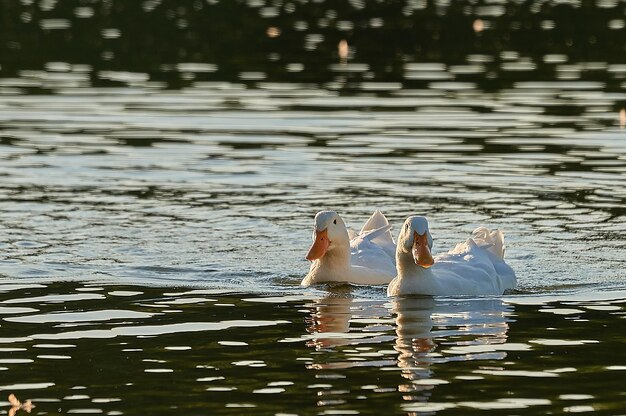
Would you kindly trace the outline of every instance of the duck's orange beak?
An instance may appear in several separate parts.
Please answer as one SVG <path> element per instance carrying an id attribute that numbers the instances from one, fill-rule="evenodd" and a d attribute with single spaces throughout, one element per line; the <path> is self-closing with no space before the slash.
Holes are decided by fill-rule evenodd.
<path id="1" fill-rule="evenodd" d="M 412 251 L 414 259 L 416 265 L 426 268 L 430 267 L 434 264 L 434 260 L 431 253 L 429 248 L 427 235 L 426 231 L 423 235 L 420 235 L 416 232 L 414 232 L 414 241 Z"/>
<path id="2" fill-rule="evenodd" d="M 312 261 L 316 260 L 324 256 L 328 250 L 329 244 L 328 233 L 327 229 L 320 231 L 316 231 L 315 240 L 309 250 L 306 256 L 306 260 Z"/>

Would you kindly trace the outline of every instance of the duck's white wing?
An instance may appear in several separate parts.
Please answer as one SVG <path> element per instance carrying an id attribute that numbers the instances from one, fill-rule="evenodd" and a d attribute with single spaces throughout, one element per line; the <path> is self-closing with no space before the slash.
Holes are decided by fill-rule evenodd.
<path id="1" fill-rule="evenodd" d="M 479 239 L 480 246 L 473 238 L 469 238 L 466 242 L 458 244 L 454 249 L 442 255 L 436 256 L 433 271 L 442 285 L 447 288 L 457 290 L 459 294 L 496 295 L 502 294 L 505 290 L 514 289 L 516 282 L 515 274 L 499 255 L 503 252 L 503 240 L 491 241 L 484 239 Z M 501 237 L 500 231 L 493 237 Z M 491 236 L 487 229 L 487 236 Z"/>
<path id="2" fill-rule="evenodd" d="M 369 285 L 375 285 L 388 284 L 394 278 L 394 274 L 389 274 L 389 270 L 385 271 L 379 269 L 375 269 L 364 266 L 352 265 L 351 268 L 349 282 L 354 284 Z"/>
<path id="3" fill-rule="evenodd" d="M 396 275 L 395 260 L 394 255 L 390 255 L 383 247 L 375 243 L 376 239 L 389 232 L 392 226 L 386 225 L 377 229 L 370 230 L 356 237 L 351 243 L 351 262 L 353 266 L 361 267 L 379 272 L 389 276 L 388 282 Z"/>
<path id="4" fill-rule="evenodd" d="M 486 250 L 497 274 L 500 280 L 503 291 L 513 289 L 516 285 L 516 277 L 512 268 L 505 262 L 504 257 L 505 253 L 504 234 L 499 229 L 490 230 L 485 227 L 479 227 L 472 232 L 472 239 L 476 242 L 477 246 Z"/>
<path id="5" fill-rule="evenodd" d="M 355 237 L 355 240 L 361 240 L 370 242 L 375 244 L 379 239 L 385 239 L 387 234 L 389 234 L 391 229 L 391 225 L 386 225 L 381 227 L 377 229 L 368 230 L 364 232 L 362 231 L 359 235 Z"/>

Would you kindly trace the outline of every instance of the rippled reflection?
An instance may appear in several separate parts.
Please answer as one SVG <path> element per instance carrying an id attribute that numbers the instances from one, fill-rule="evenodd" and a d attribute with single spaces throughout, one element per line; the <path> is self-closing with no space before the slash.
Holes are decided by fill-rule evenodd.
<path id="1" fill-rule="evenodd" d="M 351 306 L 353 305 L 353 300 L 348 292 L 347 296 L 331 296 L 315 301 L 314 311 L 308 319 L 307 331 L 316 336 L 308 344 L 318 349 L 322 349 L 328 347 L 333 347 L 350 343 L 350 339 L 342 338 L 343 334 L 347 334 L 350 329 L 350 321 L 352 318 Z"/>
<path id="2" fill-rule="evenodd" d="M 432 316 L 436 303 L 434 299 L 430 297 L 422 298 L 405 298 L 395 299 L 392 304 L 393 311 L 396 315 L 396 332 L 397 336 L 395 349 L 399 352 L 398 361 L 398 367 L 405 369 L 402 376 L 409 380 L 429 378 L 429 374 L 420 374 L 423 366 L 427 368 L 432 359 L 430 353 L 434 351 L 437 346 L 433 339 L 432 331 L 434 323 Z"/>
<path id="3" fill-rule="evenodd" d="M 557 302 L 544 297 L 530 296 L 503 300 L 495 298 L 471 299 L 398 298 L 387 304 L 360 299 L 353 293 L 331 288 L 327 295 L 308 304 L 307 333 L 300 338 L 313 352 L 303 365 L 314 374 L 317 382 L 308 386 L 318 395 L 317 406 L 323 409 L 354 409 L 359 399 L 376 400 L 397 393 L 401 410 L 408 412 L 437 412 L 449 409 L 465 412 L 491 410 L 543 408 L 577 409 L 576 400 L 593 401 L 595 396 L 588 385 L 581 386 L 576 382 L 581 372 L 593 366 L 581 352 L 601 346 L 596 339 L 585 338 L 592 320 L 582 318 L 591 311 L 618 314 L 623 310 L 623 301 L 608 293 L 607 301 L 592 301 L 586 296 L 571 296 Z M 562 394 L 557 400 L 533 389 L 545 378 L 558 381 L 549 385 L 580 394 Z M 488 393 L 484 386 L 494 385 L 525 386 L 524 393 L 510 397 Z M 536 333 L 553 333 L 552 339 L 538 339 Z M 618 379 L 611 377 L 602 383 L 614 386 Z M 613 354 L 617 353 L 618 343 L 607 347 Z M 594 320 L 613 319 L 595 314 Z M 553 317 L 548 322 L 538 314 Z M 586 408 L 598 408 L 588 404 L 581 404 Z M 577 351 L 575 361 L 569 355 Z M 620 366 L 608 366 L 616 372 Z M 476 390 L 486 393 L 476 397 Z M 526 308 L 533 303 L 532 310 Z"/>
<path id="4" fill-rule="evenodd" d="M 370 287 L 328 287 L 317 295 L 303 295 L 298 288 L 289 296 L 223 294 L 211 289 L 170 289 L 151 286 L 117 286 L 57 282 L 46 284 L 0 284 L 0 305 L 16 305 L 2 317 L 0 329 L 0 367 L 4 377 L 0 390 L 24 400 L 30 398 L 40 413 L 162 414 L 174 404 L 187 413 L 238 413 L 245 408 L 281 414 L 287 406 L 308 413 L 366 412 L 383 407 L 391 412 L 466 412 L 490 410 L 534 409 L 558 412 L 585 408 L 616 413 L 622 403 L 615 394 L 623 384 L 624 339 L 611 329 L 618 327 L 624 311 L 624 292 L 554 296 L 516 295 L 503 300 L 495 298 L 471 299 L 398 298 L 390 301 Z M 580 384 L 583 373 L 591 382 Z M 21 304 L 38 306 L 19 309 Z"/>
<path id="5" fill-rule="evenodd" d="M 437 386 L 468 380 L 480 379 L 480 377 L 458 374 L 454 380 L 439 379 L 433 365 L 437 364 L 458 361 L 483 360 L 501 360 L 507 357 L 506 349 L 516 349 L 513 345 L 506 345 L 509 316 L 513 309 L 496 299 L 439 302 L 430 297 L 416 298 L 408 298 L 395 299 L 392 306 L 396 318 L 396 343 L 395 348 L 399 353 L 397 363 L 403 378 L 410 382 L 398 385 L 398 390 L 404 393 L 403 399 L 413 403 L 407 408 L 424 411 L 432 410 L 440 406 L 428 404 Z M 436 340 L 442 340 L 439 346 Z"/>

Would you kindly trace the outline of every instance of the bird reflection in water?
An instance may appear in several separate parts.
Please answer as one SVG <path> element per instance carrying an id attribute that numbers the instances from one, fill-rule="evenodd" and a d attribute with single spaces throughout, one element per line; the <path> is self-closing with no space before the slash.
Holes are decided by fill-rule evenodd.
<path id="1" fill-rule="evenodd" d="M 316 300 L 310 306 L 310 316 L 306 319 L 308 336 L 307 346 L 312 347 L 319 351 L 325 350 L 329 354 L 315 355 L 315 362 L 307 363 L 307 368 L 316 370 L 339 369 L 368 366 L 377 367 L 393 366 L 395 361 L 377 352 L 375 346 L 380 346 L 392 341 L 395 337 L 390 334 L 392 330 L 392 321 L 389 315 L 388 304 L 387 300 L 371 300 L 361 299 L 355 300 L 350 286 L 343 285 L 332 287 L 326 297 Z"/>
<path id="2" fill-rule="evenodd" d="M 438 386 L 452 383 L 456 384 L 465 383 L 463 377 L 448 378 L 443 367 L 451 361 L 500 360 L 506 358 L 508 350 L 516 348 L 513 344 L 507 345 L 510 317 L 513 307 L 496 298 L 467 298 L 455 299 L 424 297 L 396 297 L 391 302 L 391 308 L 388 301 L 356 299 L 349 286 L 334 287 L 326 296 L 309 304 L 310 314 L 307 320 L 308 346 L 326 353 L 317 355 L 305 366 L 310 370 L 321 371 L 320 378 L 344 377 L 340 370 L 359 367 L 399 368 L 402 379 L 397 388 L 404 399 L 412 404 L 429 404 Z M 334 390 L 317 392 L 324 397 L 338 393 Z M 469 366 L 465 377 L 477 377 Z M 376 386 L 375 392 L 386 390 Z"/>
<path id="3" fill-rule="evenodd" d="M 396 337 L 394 349 L 398 352 L 397 365 L 401 370 L 402 377 L 411 382 L 397 386 L 399 391 L 405 393 L 403 399 L 413 402 L 428 402 L 433 391 L 439 385 L 462 381 L 456 380 L 447 380 L 435 377 L 437 366 L 451 361 L 490 360 L 500 360 L 506 358 L 506 352 L 497 347 L 506 343 L 509 317 L 512 307 L 495 298 L 456 300 L 442 300 L 429 297 L 406 297 L 393 299 L 392 309 L 396 316 Z"/>
<path id="4" fill-rule="evenodd" d="M 313 308 L 311 314 L 307 319 L 307 332 L 319 335 L 307 342 L 307 346 L 315 347 L 317 350 L 349 344 L 351 340 L 340 335 L 346 334 L 350 332 L 351 307 L 353 302 L 350 286 L 341 286 L 336 288 L 325 297 L 314 301 Z"/>
<path id="5" fill-rule="evenodd" d="M 436 348 L 432 333 L 433 324 L 432 313 L 435 306 L 435 300 L 431 297 L 409 297 L 393 299 L 392 307 L 393 311 L 396 315 L 396 337 L 394 349 L 398 352 L 397 366 L 402 369 L 401 374 L 405 379 L 412 381 L 431 379 L 432 375 L 430 367 L 433 358 L 431 354 Z M 399 385 L 399 391 L 408 393 L 433 389 L 433 385 L 419 385 L 411 383 Z M 418 397 L 404 396 L 404 400 L 414 400 Z"/>

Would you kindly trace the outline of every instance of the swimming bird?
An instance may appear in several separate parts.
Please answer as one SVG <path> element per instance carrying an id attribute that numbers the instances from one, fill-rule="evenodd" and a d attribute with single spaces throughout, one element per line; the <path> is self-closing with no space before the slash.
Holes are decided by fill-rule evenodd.
<path id="1" fill-rule="evenodd" d="M 395 245 L 390 231 L 391 227 L 383 214 L 377 209 L 364 225 L 359 233 L 350 235 L 342 218 L 335 211 L 324 211 L 318 212 L 315 218 L 315 224 L 313 236 L 313 243 L 305 257 L 312 262 L 309 272 L 301 282 L 302 287 L 322 282 L 342 282 L 358 284 L 388 284 L 396 274 L 394 257 Z"/>
<path id="2" fill-rule="evenodd" d="M 468 239 L 451 250 L 434 258 L 431 253 L 433 242 L 427 219 L 422 216 L 412 216 L 407 218 L 399 234 L 396 251 L 396 259 L 397 275 L 388 286 L 388 296 L 411 295 L 453 296 L 458 295 L 501 295 L 506 290 L 514 289 L 516 282 L 515 273 L 504 260 L 504 234 L 498 230 L 491 231 L 484 227 L 476 228 Z"/>

